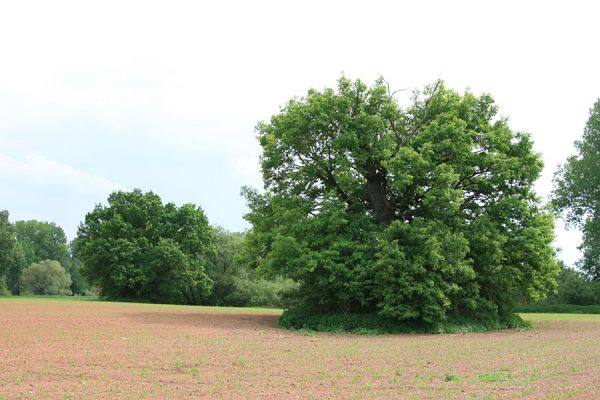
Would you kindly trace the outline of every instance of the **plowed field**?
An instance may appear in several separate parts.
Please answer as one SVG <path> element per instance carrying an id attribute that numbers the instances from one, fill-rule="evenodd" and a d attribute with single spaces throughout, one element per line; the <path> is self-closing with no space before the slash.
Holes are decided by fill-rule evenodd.
<path id="1" fill-rule="evenodd" d="M 543 399 L 600 399 L 600 316 L 546 315 L 524 315 L 535 322 L 534 329 L 527 331 L 505 331 L 481 334 L 445 335 L 398 335 L 367 337 L 290 332 L 274 327 L 280 312 L 275 310 L 191 307 L 51 299 L 0 298 L 0 399 L 185 399 L 189 398 L 262 399 L 430 399 L 511 399 L 520 398 Z"/>

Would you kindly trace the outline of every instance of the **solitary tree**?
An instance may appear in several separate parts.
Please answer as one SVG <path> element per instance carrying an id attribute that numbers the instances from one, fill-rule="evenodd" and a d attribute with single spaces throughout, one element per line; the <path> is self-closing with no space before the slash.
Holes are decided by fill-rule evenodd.
<path id="1" fill-rule="evenodd" d="M 69 275 L 59 262 L 54 260 L 44 260 L 40 262 L 32 264 L 23 270 L 21 281 L 22 281 L 23 293 L 27 294 L 44 295 L 63 295 L 70 294 L 70 288 L 71 280 Z"/>
<path id="2" fill-rule="evenodd" d="M 75 243 L 78 256 L 84 263 L 84 273 L 90 281 L 101 289 L 101 294 L 110 298 L 142 299 L 157 302 L 198 304 L 210 291 L 212 283 L 205 270 L 206 258 L 212 251 L 212 231 L 202 210 L 191 203 L 178 207 L 171 203 L 163 204 L 159 196 L 151 192 L 144 193 L 137 189 L 130 192 L 118 191 L 111 194 L 108 199 L 108 206 L 98 205 L 85 217 L 85 221 L 80 225 Z"/>
<path id="3" fill-rule="evenodd" d="M 590 111 L 590 115 L 584 130 L 582 139 L 575 142 L 577 154 L 569 157 L 566 163 L 559 168 L 554 177 L 554 184 L 553 203 L 557 211 L 565 213 L 567 223 L 581 228 L 583 232 L 583 242 L 580 248 L 583 252 L 583 258 L 578 265 L 594 280 L 600 280 L 600 100 L 598 100 Z"/>
<path id="4" fill-rule="evenodd" d="M 540 203 L 532 188 L 543 167 L 539 154 L 534 152 L 529 134 L 511 131 L 505 118 L 497 118 L 497 108 L 490 95 L 456 94 L 439 82 L 414 97 L 411 107 L 401 108 L 382 79 L 372 87 L 342 77 L 336 89 L 310 90 L 305 98 L 293 99 L 268 122 L 258 124 L 257 130 L 262 150 L 261 162 L 266 194 L 244 188 L 250 211 L 245 218 L 253 224 L 245 244 L 255 266 L 265 273 L 286 275 L 301 283 L 300 298 L 304 307 L 321 311 L 350 312 L 374 312 L 398 320 L 437 322 L 449 317 L 506 316 L 519 301 L 538 299 L 554 288 L 559 269 L 553 257 L 553 216 Z"/>

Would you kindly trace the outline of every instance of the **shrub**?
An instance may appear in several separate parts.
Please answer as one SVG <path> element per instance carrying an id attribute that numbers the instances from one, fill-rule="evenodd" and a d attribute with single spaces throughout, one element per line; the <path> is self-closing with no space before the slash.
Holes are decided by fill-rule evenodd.
<path id="1" fill-rule="evenodd" d="M 292 290 L 297 286 L 289 279 L 277 278 L 273 280 L 257 279 L 252 279 L 242 276 L 233 278 L 233 291 L 223 300 L 225 304 L 236 306 L 283 307 L 285 303 L 286 294 Z"/>
<path id="2" fill-rule="evenodd" d="M 531 324 L 521 319 L 518 315 L 510 314 L 503 318 L 490 318 L 475 320 L 449 320 L 439 323 L 429 324 L 419 320 L 409 321 L 400 321 L 375 314 L 321 314 L 300 310 L 285 310 L 279 321 L 279 326 L 284 328 L 302 330 L 337 333 L 370 334 L 415 333 L 453 333 L 482 332 L 500 329 L 522 329 L 529 328 Z"/>
<path id="3" fill-rule="evenodd" d="M 22 275 L 23 294 L 46 295 L 67 295 L 71 293 L 70 287 L 71 283 L 71 279 L 69 275 L 58 261 L 48 260 L 43 260 L 38 263 L 34 263 L 23 270 Z"/>

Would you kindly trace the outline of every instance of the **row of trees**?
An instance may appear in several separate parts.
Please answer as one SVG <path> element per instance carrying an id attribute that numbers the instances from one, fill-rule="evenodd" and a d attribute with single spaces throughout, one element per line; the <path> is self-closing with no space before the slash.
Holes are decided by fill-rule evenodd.
<path id="1" fill-rule="evenodd" d="M 107 299 L 127 299 L 167 303 L 245 306 L 282 306 L 284 294 L 296 288 L 292 280 L 279 278 L 268 280 L 261 277 L 239 260 L 244 234 L 228 232 L 218 227 L 212 228 L 201 208 L 188 204 L 178 207 L 171 203 L 163 204 L 159 196 L 151 192 L 144 193 L 139 190 L 129 192 L 119 191 L 110 194 L 107 206 L 99 205 L 86 215 L 75 240 L 68 244 L 63 229 L 52 223 L 36 221 L 18 221 L 10 224 L 7 210 L 0 213 L 0 286 L 2 293 L 9 291 L 13 294 L 85 294 L 96 291 Z"/>
<path id="2" fill-rule="evenodd" d="M 556 292 L 552 293 L 545 299 L 540 304 L 566 304 L 583 306 L 594 305 L 600 305 L 600 281 L 591 279 L 586 273 L 567 267 L 563 264 L 557 280 L 558 284 Z"/>
<path id="3" fill-rule="evenodd" d="M 25 270 L 29 267 L 46 260 L 51 260 L 57 262 L 51 267 L 47 267 L 54 271 L 56 266 L 64 270 L 69 279 L 68 288 L 61 287 L 60 293 L 79 294 L 84 294 L 89 288 L 81 274 L 82 265 L 80 260 L 76 258 L 70 249 L 64 232 L 62 228 L 53 223 L 32 220 L 26 221 L 17 221 L 13 224 L 9 220 L 9 212 L 0 210 L 0 292 L 9 292 L 18 296 L 24 291 L 29 293 L 42 294 L 39 290 L 33 290 L 31 284 L 31 270 Z M 47 263 L 38 264 L 34 269 L 46 269 Z M 49 271 L 48 275 L 55 275 Z"/>

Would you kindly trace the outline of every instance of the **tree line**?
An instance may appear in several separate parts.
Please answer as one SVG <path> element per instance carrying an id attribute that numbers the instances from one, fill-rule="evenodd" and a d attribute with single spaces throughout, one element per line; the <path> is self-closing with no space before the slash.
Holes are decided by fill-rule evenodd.
<path id="1" fill-rule="evenodd" d="M 594 104 L 582 139 L 576 143 L 578 154 L 570 157 L 555 175 L 553 199 L 546 205 L 532 188 L 544 165 L 528 133 L 513 131 L 490 95 L 459 94 L 439 82 L 415 93 L 409 107 L 401 107 L 383 78 L 371 86 L 342 77 L 335 88 L 309 91 L 305 97 L 292 99 L 270 121 L 257 124 L 264 189 L 242 188 L 250 210 L 245 217 L 252 227 L 247 233 L 232 233 L 210 226 L 202 209 L 192 204 L 163 204 L 158 195 L 137 190 L 112 192 L 106 205 L 98 205 L 86 215 L 73 242 L 68 247 L 61 229 L 52 224 L 22 220 L 10 225 L 6 211 L 1 216 L 1 245 L 12 250 L 1 253 L 0 270 L 10 291 L 19 294 L 25 266 L 48 259 L 58 261 L 70 275 L 70 292 L 80 294 L 88 283 L 106 297 L 190 304 L 238 305 L 251 304 L 287 304 L 306 313 L 373 314 L 390 320 L 430 324 L 450 320 L 483 319 L 500 320 L 509 317 L 517 304 L 540 300 L 556 292 L 557 282 L 575 282 L 574 275 L 561 269 L 553 247 L 555 214 L 564 212 L 569 223 L 584 229 L 580 279 L 600 281 L 600 218 L 600 103 Z M 57 244 L 55 253 L 30 247 L 43 230 Z"/>
<path id="2" fill-rule="evenodd" d="M 43 222 L 34 220 L 10 222 L 8 210 L 0 211 L 0 294 L 9 292 L 15 295 L 26 294 L 85 294 L 90 289 L 81 275 L 81 261 L 74 256 L 69 246 L 63 229 L 52 222 Z M 45 269 L 50 272 L 44 274 Z M 41 285 L 42 281 L 47 283 Z"/>
<path id="3" fill-rule="evenodd" d="M 0 294 L 27 295 L 100 295 L 104 298 L 116 300 L 131 300 L 166 303 L 236 306 L 282 306 L 285 294 L 296 287 L 290 279 L 264 279 L 248 268 L 238 259 L 245 233 L 229 232 L 219 227 L 210 227 L 202 210 L 190 203 L 178 208 L 172 203 L 164 204 L 155 193 L 135 190 L 130 192 L 116 191 L 109 196 L 107 207 L 99 205 L 86 216 L 75 239 L 68 243 L 62 228 L 53 223 L 33 220 L 10 222 L 7 210 L 0 213 Z"/>

